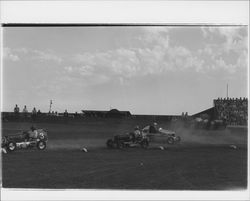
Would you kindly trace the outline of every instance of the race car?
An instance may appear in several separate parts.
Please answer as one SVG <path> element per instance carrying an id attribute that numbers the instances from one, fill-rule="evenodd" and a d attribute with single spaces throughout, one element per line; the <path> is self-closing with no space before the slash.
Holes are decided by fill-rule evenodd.
<path id="1" fill-rule="evenodd" d="M 181 140 L 180 136 L 176 136 L 176 133 L 173 131 L 160 128 L 158 129 L 152 129 L 152 126 L 147 126 L 142 129 L 142 134 L 147 136 L 149 140 L 149 142 L 159 142 L 163 143 L 172 144 L 179 143 Z"/>
<path id="2" fill-rule="evenodd" d="M 139 146 L 143 148 L 147 148 L 149 145 L 149 140 L 147 136 L 141 135 L 137 137 L 133 134 L 135 133 L 129 132 L 131 133 L 128 133 L 117 135 L 114 136 L 113 139 L 108 139 L 106 143 L 107 147 L 110 148 L 117 148 L 119 149 L 128 147 L 132 147 Z"/>
<path id="3" fill-rule="evenodd" d="M 44 150 L 46 147 L 48 139 L 47 131 L 46 131 L 43 129 L 37 129 L 33 131 L 24 131 L 20 133 L 18 133 L 14 135 L 5 136 L 2 138 L 1 147 L 9 152 L 12 152 L 18 149 L 25 149 L 32 148 L 36 147 L 39 150 Z"/>

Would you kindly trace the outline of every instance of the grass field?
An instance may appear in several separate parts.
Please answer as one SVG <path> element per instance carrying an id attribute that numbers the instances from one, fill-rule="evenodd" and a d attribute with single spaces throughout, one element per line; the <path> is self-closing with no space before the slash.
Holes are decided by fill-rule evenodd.
<path id="1" fill-rule="evenodd" d="M 31 150 L 19 150 L 13 153 L 2 155 L 2 169 L 3 187 L 10 188 L 29 188 L 76 189 L 129 189 L 182 190 L 216 190 L 243 189 L 247 187 L 247 130 L 241 129 L 228 129 L 219 131 L 189 130 L 179 127 L 175 129 L 177 133 L 182 139 L 182 143 L 177 145 L 167 146 L 167 150 L 160 150 L 157 148 L 159 144 L 151 144 L 149 149 L 132 148 L 117 150 L 110 150 L 105 147 L 106 140 L 115 134 L 132 130 L 135 124 L 145 125 L 149 122 L 137 122 L 134 120 L 94 120 L 81 123 L 55 124 L 36 124 L 36 127 L 45 128 L 49 131 L 49 140 L 47 149 L 45 151 Z M 30 128 L 30 123 L 4 122 L 2 125 L 2 134 L 7 135 Z M 85 153 L 80 151 L 81 147 L 86 147 L 89 152 Z M 237 145 L 237 149 L 230 148 L 231 144 Z M 161 123 L 160 126 L 164 128 L 169 125 Z"/>

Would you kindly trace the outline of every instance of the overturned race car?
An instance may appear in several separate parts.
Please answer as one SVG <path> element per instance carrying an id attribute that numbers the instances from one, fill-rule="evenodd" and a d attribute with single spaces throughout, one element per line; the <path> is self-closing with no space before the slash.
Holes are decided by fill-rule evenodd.
<path id="1" fill-rule="evenodd" d="M 149 145 L 149 140 L 147 136 L 143 135 L 138 136 L 136 137 L 133 132 L 129 133 L 117 135 L 114 136 L 113 139 L 108 139 L 106 143 L 107 147 L 110 148 L 117 148 L 119 149 L 129 147 L 134 147 L 139 146 L 143 148 L 147 148 Z"/>
<path id="2" fill-rule="evenodd" d="M 18 133 L 14 135 L 4 136 L 2 139 L 2 141 L 1 146 L 3 150 L 7 150 L 8 152 L 12 152 L 18 149 L 27 149 L 36 147 L 38 150 L 42 150 L 46 149 L 46 147 L 48 139 L 47 131 L 43 129 L 36 129 L 38 130 L 30 131 L 24 131 L 20 133 Z"/>

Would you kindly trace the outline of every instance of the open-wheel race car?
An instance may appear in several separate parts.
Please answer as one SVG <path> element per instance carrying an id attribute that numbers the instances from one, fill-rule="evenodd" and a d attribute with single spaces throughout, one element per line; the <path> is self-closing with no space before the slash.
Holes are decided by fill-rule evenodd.
<path id="1" fill-rule="evenodd" d="M 176 136 L 176 133 L 174 131 L 163 129 L 162 128 L 156 129 L 152 126 L 147 126 L 142 129 L 143 136 L 144 135 L 146 135 L 149 139 L 150 142 L 158 142 L 170 144 L 175 144 L 180 142 L 181 140 L 180 136 Z"/>
<path id="2" fill-rule="evenodd" d="M 1 147 L 9 152 L 16 151 L 14 150 L 21 149 L 25 149 L 32 148 L 36 147 L 38 150 L 42 150 L 46 149 L 46 147 L 48 139 L 47 131 L 43 129 L 38 129 L 34 130 L 24 131 L 23 132 L 12 135 L 2 137 Z"/>
<path id="3" fill-rule="evenodd" d="M 147 136 L 139 135 L 141 136 L 135 136 L 133 132 L 129 133 L 117 135 L 114 136 L 113 139 L 108 139 L 106 143 L 107 147 L 110 148 L 117 148 L 119 149 L 128 147 L 132 147 L 139 146 L 143 148 L 147 148 L 149 145 L 149 140 Z"/>

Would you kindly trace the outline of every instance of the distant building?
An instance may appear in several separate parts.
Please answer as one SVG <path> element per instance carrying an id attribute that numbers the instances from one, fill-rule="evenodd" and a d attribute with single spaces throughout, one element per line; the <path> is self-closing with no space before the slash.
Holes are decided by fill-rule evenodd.
<path id="1" fill-rule="evenodd" d="M 111 110 L 107 112 L 106 117 L 115 118 L 127 117 L 131 116 L 131 113 L 128 111 L 120 111 L 116 109 L 111 109 Z"/>
<path id="2" fill-rule="evenodd" d="M 92 110 L 82 110 L 83 115 L 86 117 L 105 117 L 107 112 L 108 111 L 104 111 Z"/>
<path id="3" fill-rule="evenodd" d="M 113 118 L 130 117 L 131 115 L 132 114 L 128 111 L 120 111 L 116 109 L 112 109 L 109 111 L 92 110 L 82 110 L 83 115 L 86 117 L 100 117 L 104 118 L 105 117 L 109 118 Z"/>

